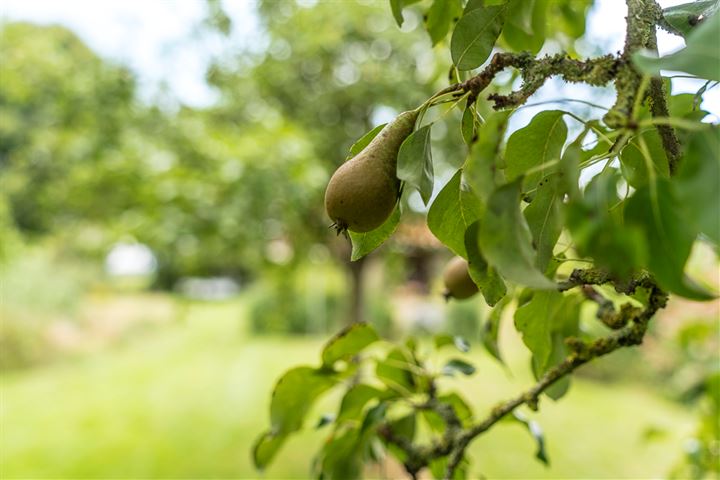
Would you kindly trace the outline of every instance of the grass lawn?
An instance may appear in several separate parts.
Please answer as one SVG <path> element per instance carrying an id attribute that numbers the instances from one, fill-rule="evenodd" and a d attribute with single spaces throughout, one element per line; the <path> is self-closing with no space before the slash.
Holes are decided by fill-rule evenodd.
<path id="1" fill-rule="evenodd" d="M 240 302 L 220 304 L 192 304 L 184 320 L 145 334 L 109 350 L 30 371 L 3 375 L 0 387 L 0 477 L 6 479 L 23 478 L 258 478 L 249 460 L 249 449 L 256 435 L 267 426 L 269 393 L 278 374 L 299 363 L 317 363 L 322 338 L 256 338 L 246 335 Z M 534 459 L 534 442 L 518 425 L 501 425 L 476 441 L 472 447 L 473 476 L 482 474 L 490 478 L 647 478 L 663 476 L 681 454 L 682 442 L 693 427 L 692 414 L 639 386 L 624 384 L 602 384 L 578 380 L 559 403 L 544 398 L 537 418 L 545 431 L 551 465 L 548 469 Z M 514 336 L 505 335 L 503 347 L 510 358 L 512 378 L 477 347 L 472 354 L 479 370 L 471 379 L 446 380 L 445 385 L 460 385 L 467 399 L 482 413 L 490 405 L 528 385 L 527 356 Z M 290 440 L 264 478 L 306 478 L 309 474 L 309 464 L 325 432 L 307 431 Z M 650 427 L 660 427 L 669 433 L 653 443 L 643 442 L 643 432 Z"/>

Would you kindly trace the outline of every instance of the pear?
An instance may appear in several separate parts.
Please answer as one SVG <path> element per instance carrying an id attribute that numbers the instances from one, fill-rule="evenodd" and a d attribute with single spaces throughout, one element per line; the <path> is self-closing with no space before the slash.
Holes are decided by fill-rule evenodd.
<path id="1" fill-rule="evenodd" d="M 469 275 L 469 269 L 468 262 L 462 257 L 456 256 L 448 262 L 445 268 L 443 276 L 445 287 L 446 289 L 444 293 L 445 298 L 465 299 L 473 296 L 478 292 L 478 288 Z"/>
<path id="2" fill-rule="evenodd" d="M 412 133 L 419 109 L 402 113 L 384 127 L 362 151 L 339 167 L 330 179 L 325 194 L 325 205 L 327 213 L 333 221 L 338 233 L 348 230 L 359 233 L 368 232 L 377 228 L 385 222 L 393 212 L 399 196 L 400 182 L 396 176 L 397 158 L 400 147 L 404 140 Z"/>

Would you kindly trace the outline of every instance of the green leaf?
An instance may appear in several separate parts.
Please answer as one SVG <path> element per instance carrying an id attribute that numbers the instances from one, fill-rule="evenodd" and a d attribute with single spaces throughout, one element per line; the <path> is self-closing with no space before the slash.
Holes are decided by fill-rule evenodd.
<path id="1" fill-rule="evenodd" d="M 323 393 L 334 386 L 338 380 L 337 375 L 332 372 L 306 367 L 296 367 L 286 372 L 277 382 L 271 397 L 271 418 L 272 432 L 286 434 L 299 430 L 302 426 L 303 420 L 312 403 Z"/>
<path id="2" fill-rule="evenodd" d="M 446 334 L 439 334 L 434 336 L 434 341 L 435 349 L 438 350 L 448 345 L 452 345 L 456 347 L 461 352 L 465 353 L 469 351 L 470 347 L 469 343 L 463 337 L 459 336 L 453 336 Z"/>
<path id="3" fill-rule="evenodd" d="M 667 180 L 659 179 L 655 185 L 647 185 L 637 190 L 630 199 L 625 210 L 625 220 L 630 225 L 635 225 L 642 230 L 648 250 L 647 268 L 653 273 L 660 286 L 666 290 L 691 299 L 702 300 L 712 299 L 713 295 L 695 284 L 684 275 L 684 267 L 690 253 L 696 234 L 687 217 L 673 185 Z"/>
<path id="4" fill-rule="evenodd" d="M 464 353 L 467 353 L 470 349 L 470 343 L 464 338 L 461 336 L 457 335 L 453 337 L 453 342 L 456 348 L 460 351 Z"/>
<path id="5" fill-rule="evenodd" d="M 639 227 L 624 224 L 622 218 L 622 206 L 617 191 L 618 176 L 615 170 L 609 169 L 591 179 L 582 196 L 576 198 L 568 204 L 566 225 L 570 231 L 575 247 L 580 255 L 592 257 L 598 267 L 606 269 L 623 279 L 634 270 L 645 264 L 647 253 L 642 231 Z"/>
<path id="6" fill-rule="evenodd" d="M 476 371 L 475 367 L 471 364 L 463 360 L 459 359 L 451 359 L 442 367 L 441 372 L 444 375 L 450 376 L 454 376 L 455 372 L 459 372 L 467 376 L 472 375 Z"/>
<path id="7" fill-rule="evenodd" d="M 252 451 L 253 462 L 256 469 L 261 470 L 265 469 L 271 462 L 283 444 L 286 438 L 286 435 L 275 435 L 268 431 L 260 435 L 253 446 Z"/>
<path id="8" fill-rule="evenodd" d="M 473 111 L 471 106 L 466 106 L 462 116 L 461 123 L 461 133 L 463 140 L 468 146 L 472 145 L 473 141 L 475 137 L 475 115 Z"/>
<path id="9" fill-rule="evenodd" d="M 493 112 L 486 116 L 485 121 L 478 129 L 478 139 L 472 149 L 464 167 L 464 177 L 482 201 L 482 203 L 486 203 L 488 197 L 499 183 L 504 183 L 504 177 L 499 158 L 500 146 L 507 127 L 510 110 L 500 112 Z"/>
<path id="10" fill-rule="evenodd" d="M 462 182 L 462 169 L 460 169 L 443 188 L 435 199 L 427 214 L 427 224 L 431 232 L 454 253 L 467 259 L 467 254 L 465 244 L 465 233 L 468 227 L 480 217 L 482 207 L 478 199 L 469 187 Z"/>
<path id="11" fill-rule="evenodd" d="M 346 428 L 348 429 L 334 431 L 324 444 L 320 456 L 322 478 L 352 480 L 361 478 L 363 462 L 362 455 L 362 450 L 359 446 L 361 433 L 359 428 Z"/>
<path id="12" fill-rule="evenodd" d="M 387 124 L 386 123 L 377 126 L 368 132 L 362 137 L 355 142 L 350 148 L 349 153 L 346 159 L 349 159 L 360 153 L 380 132 Z"/>
<path id="13" fill-rule="evenodd" d="M 471 11 L 466 12 L 456 25 L 451 38 L 451 53 L 453 62 L 459 70 L 470 70 L 479 66 L 487 60 L 502 29 L 505 18 L 505 6 L 486 6 L 479 5 Z"/>
<path id="14" fill-rule="evenodd" d="M 386 396 L 384 391 L 366 384 L 358 383 L 349 388 L 343 397 L 337 417 L 337 422 L 352 420 L 358 420 L 362 417 L 362 413 L 365 406 L 369 401 L 375 398 L 380 399 Z"/>
<path id="15" fill-rule="evenodd" d="M 363 257 L 377 248 L 389 238 L 395 231 L 400 221 L 400 209 L 398 205 L 387 220 L 378 228 L 369 232 L 359 233 L 348 231 L 349 236 L 352 243 L 351 261 L 355 261 Z"/>
<path id="16" fill-rule="evenodd" d="M 434 0 L 426 15 L 426 28 L 431 38 L 433 46 L 443 40 L 449 31 L 454 19 L 460 16 L 462 12 L 462 6 L 460 0 Z"/>
<path id="17" fill-rule="evenodd" d="M 543 289 L 551 289 L 557 286 L 547 278 L 535 267 L 536 261 L 536 255 L 531 243 L 532 236 L 526 221 L 520 210 L 520 193 L 523 177 L 516 180 L 495 190 L 488 200 L 485 216 L 481 221 L 479 234 L 480 248 L 489 264 L 495 267 L 504 278 L 526 286 Z"/>
<path id="18" fill-rule="evenodd" d="M 638 52 L 633 55 L 632 59 L 638 69 L 645 74 L 659 76 L 660 69 L 685 72 L 703 78 L 711 80 L 720 80 L 720 35 L 720 15 L 714 14 L 695 29 L 687 36 L 686 47 L 677 52 L 658 58 L 646 52 Z"/>
<path id="19" fill-rule="evenodd" d="M 579 186 L 580 170 L 579 166 L 581 155 L 583 151 L 580 143 L 572 142 L 565 150 L 562 155 L 558 168 L 559 174 L 558 185 L 559 191 L 563 194 L 567 194 L 568 198 L 572 200 L 578 196 L 579 192 Z"/>
<path id="20" fill-rule="evenodd" d="M 489 353 L 500 362 L 504 364 L 498 343 L 499 330 L 503 312 L 512 299 L 512 296 L 505 296 L 492 308 L 485 323 L 482 328 L 481 333 L 481 340 L 484 346 Z"/>
<path id="21" fill-rule="evenodd" d="M 552 351 L 552 341 L 551 334 L 553 326 L 554 318 L 563 301 L 563 295 L 557 291 L 537 291 L 530 301 L 516 310 L 514 317 L 515 327 L 521 334 L 524 343 L 532 353 L 534 363 L 540 366 L 546 365 Z"/>
<path id="22" fill-rule="evenodd" d="M 508 4 L 506 17 L 507 19 L 502 32 L 503 38 L 512 49 L 516 51 L 521 51 L 525 50 L 535 54 L 539 52 L 545 41 L 545 27 L 548 4 L 548 0 L 511 0 Z"/>
<path id="23" fill-rule="evenodd" d="M 523 425 L 535 440 L 537 445 L 536 458 L 546 465 L 549 465 L 549 458 L 547 455 L 545 448 L 544 434 L 540 426 L 536 421 L 527 419 L 526 417 L 519 412 L 514 411 L 509 419 L 512 419 Z"/>
<path id="24" fill-rule="evenodd" d="M 508 140 L 505 154 L 506 174 L 509 181 L 513 180 L 525 174 L 529 169 L 540 166 L 554 160 L 559 160 L 562 148 L 567 137 L 567 127 L 563 119 L 564 112 L 556 110 L 542 112 L 536 115 L 527 126 L 513 133 Z M 526 175 L 525 189 L 534 189 L 539 180 L 557 168 L 548 166 L 530 174 Z"/>
<path id="25" fill-rule="evenodd" d="M 465 235 L 465 246 L 467 254 L 469 273 L 471 278 L 478 287 L 488 305 L 493 306 L 503 298 L 506 294 L 507 288 L 503 280 L 494 267 L 490 266 L 480 250 L 479 241 L 479 233 L 480 221 L 476 221 L 467 228 Z"/>
<path id="26" fill-rule="evenodd" d="M 392 13 L 395 20 L 398 26 L 401 27 L 404 21 L 402 10 L 407 6 L 415 3 L 420 0 L 390 0 L 390 4 Z"/>
<path id="27" fill-rule="evenodd" d="M 387 354 L 386 359 L 378 361 L 376 367 L 376 375 L 380 381 L 386 385 L 392 390 L 404 395 L 414 392 L 416 388 L 415 381 L 412 371 L 414 364 L 409 356 L 398 347 Z"/>
<path id="28" fill-rule="evenodd" d="M 666 21 L 674 28 L 685 36 L 686 36 L 703 22 L 699 19 L 706 19 L 715 14 L 720 6 L 720 1 L 716 0 L 697 0 L 690 3 L 682 4 L 669 7 L 663 10 L 663 15 Z"/>
<path id="29" fill-rule="evenodd" d="M 259 437 L 253 449 L 253 458 L 256 468 L 263 469 L 270 463 L 288 435 L 301 429 L 305 416 L 317 398 L 331 388 L 336 385 L 338 378 L 333 372 L 309 367 L 297 367 L 286 372 L 277 382 L 272 395 L 270 408 L 271 424 L 271 429 Z"/>
<path id="30" fill-rule="evenodd" d="M 678 201 L 683 207 L 684 212 L 695 225 L 697 230 L 707 236 L 716 246 L 720 245 L 720 130 L 717 126 L 710 129 L 693 133 L 688 142 L 685 151 L 678 173 L 674 181 L 678 194 Z"/>
<path id="31" fill-rule="evenodd" d="M 398 155 L 397 166 L 397 174 L 399 179 L 405 181 L 418 190 L 426 206 L 429 201 L 432 194 L 434 177 L 432 161 L 430 136 L 432 123 L 419 129 L 406 138 L 402 144 Z"/>
<path id="32" fill-rule="evenodd" d="M 315 427 L 315 429 L 319 429 L 335 421 L 335 416 L 332 414 L 327 414 L 327 413 L 322 415 L 318 421 L 318 422 Z"/>
<path id="33" fill-rule="evenodd" d="M 641 133 L 640 135 L 646 143 L 650 160 L 646 159 L 642 152 L 638 139 L 636 138 L 630 141 L 623 149 L 621 153 L 620 158 L 623 175 L 631 186 L 638 188 L 648 182 L 650 176 L 647 168 L 648 162 L 652 165 L 655 176 L 663 178 L 669 178 L 669 166 L 667 157 L 660 137 L 655 128 Z"/>
<path id="34" fill-rule="evenodd" d="M 446 480 L 445 473 L 447 467 L 448 457 L 444 456 L 433 460 L 429 463 L 428 468 L 434 479 L 439 479 Z M 463 457 L 456 469 L 452 480 L 464 480 L 468 478 L 469 461 L 468 461 L 467 457 Z"/>
<path id="35" fill-rule="evenodd" d="M 456 392 L 438 396 L 438 401 L 450 405 L 463 426 L 468 426 L 472 423 L 473 415 L 471 408 L 465 400 Z"/>
<path id="36" fill-rule="evenodd" d="M 332 368 L 335 362 L 339 360 L 346 360 L 356 355 L 366 347 L 380 339 L 372 326 L 367 323 L 355 323 L 346 327 L 338 333 L 325 344 L 322 353 L 322 358 L 323 366 Z"/>
<path id="37" fill-rule="evenodd" d="M 564 222 L 562 206 L 562 196 L 558 189 L 557 175 L 551 175 L 541 180 L 537 187 L 537 191 L 531 203 L 523 212 L 533 237 L 533 244 L 537 251 L 537 258 L 536 265 L 540 271 L 545 271 L 553 254 L 553 250 L 560 236 Z"/>

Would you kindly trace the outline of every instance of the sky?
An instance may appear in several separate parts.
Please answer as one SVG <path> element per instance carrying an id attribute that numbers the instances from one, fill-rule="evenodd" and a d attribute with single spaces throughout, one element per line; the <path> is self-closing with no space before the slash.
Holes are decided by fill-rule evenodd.
<path id="1" fill-rule="evenodd" d="M 150 101 L 163 84 L 182 103 L 196 107 L 208 106 L 215 100 L 214 92 L 203 82 L 208 59 L 222 50 L 222 43 L 207 36 L 198 36 L 196 29 L 205 12 L 205 0 L 1 0 L 0 5 L 0 18 L 11 20 L 24 20 L 40 23 L 59 23 L 72 29 L 93 49 L 105 57 L 129 66 L 138 76 L 141 95 Z M 623 49 L 626 9 L 622 0 L 597 0 L 588 22 L 588 45 L 603 45 L 605 50 L 610 52 Z M 223 0 L 223 6 L 233 21 L 234 29 L 230 40 L 233 46 L 253 48 L 262 37 L 254 9 L 253 0 Z M 681 48 L 684 42 L 678 37 L 660 31 L 658 44 L 661 55 Z M 714 114 L 716 120 L 720 115 L 720 86 L 707 92 L 703 107 Z M 695 92 L 703 85 L 701 81 L 676 80 L 673 84 L 673 93 Z M 660 5 L 665 7 L 688 0 L 660 0 Z M 387 0 L 377 0 L 387 4 Z"/>

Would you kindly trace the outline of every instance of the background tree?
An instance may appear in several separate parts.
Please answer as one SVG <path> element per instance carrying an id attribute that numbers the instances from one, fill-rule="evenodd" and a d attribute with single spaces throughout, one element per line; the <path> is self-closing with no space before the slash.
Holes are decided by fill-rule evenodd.
<path id="1" fill-rule="evenodd" d="M 705 114 L 694 106 L 706 89 L 720 81 L 720 54 L 706 46 L 719 44 L 720 21 L 715 2 L 697 2 L 663 10 L 652 0 L 627 0 L 627 33 L 622 53 L 579 59 L 570 48 L 552 55 L 536 56 L 551 35 L 561 38 L 583 31 L 572 23 L 585 13 L 573 3 L 471 0 L 466 3 L 442 0 L 420 5 L 429 34 L 438 42 L 452 29 L 449 45 L 453 63 L 451 84 L 421 103 L 415 132 L 406 138 L 397 156 L 397 173 L 407 189 L 417 189 L 429 207 L 427 226 L 452 252 L 469 260 L 469 274 L 494 312 L 486 323 L 484 344 L 500 360 L 496 337 L 503 307 L 516 300 L 515 326 L 532 355 L 532 370 L 538 383 L 477 418 L 467 402 L 440 380 L 443 376 L 474 373 L 474 367 L 461 357 L 436 365 L 434 353 L 446 347 L 466 351 L 466 341 L 440 335 L 431 346 L 411 339 L 401 344 L 378 344 L 378 336 L 367 323 L 350 326 L 328 341 L 321 353 L 321 367 L 297 367 L 287 372 L 276 385 L 271 401 L 271 428 L 259 437 L 252 454 L 258 469 L 268 465 L 289 435 L 300 429 L 311 404 L 328 390 L 343 390 L 337 413 L 320 422 L 331 430 L 313 465 L 320 478 L 352 478 L 361 476 L 364 464 L 392 454 L 413 479 L 425 468 L 440 478 L 463 478 L 469 474 L 468 444 L 503 420 L 523 422 L 538 441 L 537 459 L 548 462 L 538 428 L 517 410 L 524 405 L 535 411 L 545 395 L 557 400 L 568 391 L 569 375 L 582 365 L 621 348 L 641 344 L 654 313 L 666 306 L 668 293 L 703 301 L 715 295 L 685 274 L 685 265 L 695 242 L 706 242 L 716 248 L 720 239 L 720 164 L 718 126 L 700 123 Z M 567 110 L 547 110 L 536 115 L 529 124 L 505 138 L 506 121 L 552 76 L 593 86 L 615 83 L 616 103 L 600 117 L 583 118 Z M 431 113 L 448 108 L 463 111 L 456 142 L 466 141 L 468 156 L 450 181 L 433 197 L 433 163 L 428 136 L 432 127 L 444 121 Z M 659 70 L 676 69 L 709 81 L 696 96 L 669 96 Z M 400 218 L 393 214 L 378 230 L 360 235 L 350 233 L 354 259 L 368 253 L 392 234 Z M 686 37 L 686 48 L 674 54 L 657 59 L 657 26 Z M 605 328 L 593 335 L 580 328 L 580 311 L 587 305 Z M 515 70 L 523 82 L 497 90 L 492 81 L 508 67 Z M 704 381 L 713 411 L 719 410 L 715 372 Z M 410 2 L 390 1 L 398 26 Z M 581 123 L 580 133 L 569 137 L 566 119 Z M 570 29 L 545 29 L 549 18 L 558 24 L 569 19 Z M 487 109 L 487 100 L 498 113 L 479 114 Z M 593 178 L 580 183 L 581 172 Z"/>

